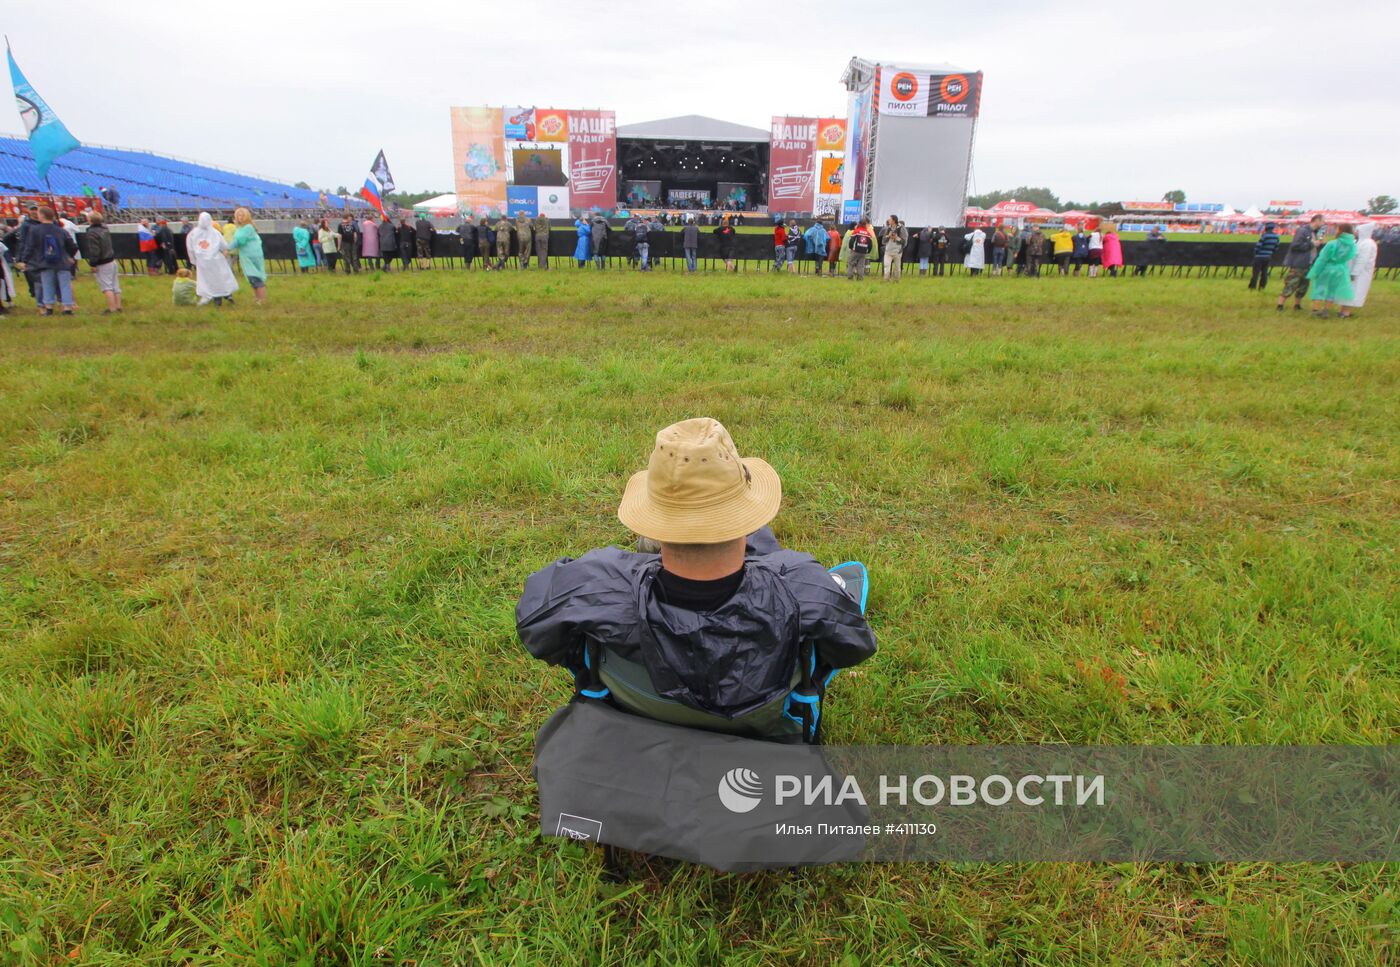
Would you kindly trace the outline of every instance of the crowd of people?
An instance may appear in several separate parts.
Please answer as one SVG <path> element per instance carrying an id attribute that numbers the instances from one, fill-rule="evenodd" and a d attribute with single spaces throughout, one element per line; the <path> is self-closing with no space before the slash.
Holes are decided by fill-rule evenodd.
<path id="1" fill-rule="evenodd" d="M 950 264 L 960 263 L 970 275 L 1039 277 L 1045 272 L 1068 276 L 1115 276 L 1128 269 L 1115 225 L 1106 221 L 1091 229 L 1081 225 L 974 228 L 961 234 L 936 226 L 912 231 L 894 214 L 877 227 L 867 218 L 845 228 L 829 220 L 774 219 L 771 270 L 794 272 L 806 260 L 816 275 L 858 281 L 874 270 L 889 283 L 901 281 L 905 265 L 917 263 L 919 276 L 944 276 Z M 239 207 L 225 224 L 202 212 L 196 224 L 182 218 L 177 233 L 163 217 L 137 223 L 138 247 L 150 275 L 173 275 L 172 299 L 177 303 L 229 305 L 240 287 L 236 265 L 258 303 L 265 302 L 267 273 L 262 241 L 249 209 Z M 111 313 L 123 310 L 113 239 L 100 211 L 88 211 L 81 226 L 38 206 L 10 224 L 4 241 L 2 310 L 14 301 L 14 268 L 21 272 L 41 313 L 74 311 L 72 284 L 79 257 L 87 262 Z M 298 223 L 291 231 L 293 254 L 300 273 L 432 269 L 438 231 L 427 214 L 346 214 Z M 1342 226 L 1329 242 L 1321 217 L 1295 230 L 1283 257 L 1284 284 L 1276 307 L 1282 310 L 1290 297 L 1298 310 L 1311 287 L 1316 315 L 1325 316 L 1336 306 L 1345 317 L 1365 302 L 1378 255 L 1376 225 Z M 579 268 L 606 269 L 610 255 L 623 258 L 630 267 L 646 273 L 654 268 L 653 248 L 662 236 L 678 237 L 686 271 L 697 272 L 703 217 L 683 215 L 677 232 L 666 213 L 633 214 L 618 228 L 602 213 L 583 214 L 572 220 L 573 260 Z M 550 266 L 550 239 L 556 227 L 548 216 L 521 213 L 513 217 L 464 217 L 454 230 L 467 269 L 479 260 L 484 271 Z M 1281 238 L 1274 223 L 1265 225 L 1254 248 L 1249 288 L 1264 291 Z M 725 271 L 738 271 L 737 215 L 720 214 L 709 231 Z M 1167 237 L 1155 227 L 1130 267 L 1140 276 L 1161 259 Z M 661 250 L 674 256 L 674 240 Z"/>
<path id="2" fill-rule="evenodd" d="M 1048 233 L 1039 224 L 1023 227 L 997 226 L 990 233 L 979 227 L 964 236 L 962 259 L 964 265 L 973 275 L 986 271 L 989 254 L 992 275 L 1012 274 L 1035 278 L 1041 277 L 1042 270 L 1065 276 L 1082 274 L 1092 278 L 1103 274 L 1114 276 L 1126 269 L 1123 247 L 1115 225 L 1105 221 L 1092 229 L 1080 224 L 1075 226 L 1063 225 Z M 1160 264 L 1166 237 L 1159 228 L 1154 228 L 1146 238 L 1145 254 L 1133 268 L 1136 275 L 1145 275 L 1152 264 Z"/>
<path id="3" fill-rule="evenodd" d="M 1113 225 L 1093 229 L 1061 227 L 1048 235 L 1039 227 L 996 226 L 990 233 L 978 227 L 953 240 L 945 227 L 925 227 L 912 233 L 897 215 L 890 215 L 878 230 L 865 218 L 842 234 L 836 225 L 817 220 L 804 231 L 796 220 L 775 223 L 773 270 L 793 269 L 802 257 L 814 262 L 819 276 L 825 263 L 834 275 L 838 261 L 846 263 L 846 278 L 863 279 L 871 262 L 881 266 L 884 280 L 900 281 L 905 262 L 917 260 L 919 275 L 944 276 L 949 264 L 960 262 L 971 275 L 978 276 L 989 270 L 992 275 L 1012 274 L 1039 278 L 1043 267 L 1053 266 L 1061 275 L 1115 275 L 1124 268 L 1123 247 Z M 1134 268 L 1143 275 L 1166 239 L 1159 231 L 1149 237 L 1149 255 Z"/>

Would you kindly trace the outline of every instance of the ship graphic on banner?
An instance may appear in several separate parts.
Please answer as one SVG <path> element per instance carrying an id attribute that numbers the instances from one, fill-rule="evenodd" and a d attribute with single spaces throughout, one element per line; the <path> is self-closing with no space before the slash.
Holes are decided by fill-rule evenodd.
<path id="1" fill-rule="evenodd" d="M 818 138 L 819 123 L 817 118 L 786 116 L 773 116 L 770 127 L 769 190 L 770 210 L 807 212 L 812 210 L 816 176 L 815 149 Z"/>
<path id="2" fill-rule="evenodd" d="M 600 157 L 591 157 L 580 150 L 571 161 L 571 186 L 574 191 L 585 193 L 597 193 L 604 190 L 612 178 L 615 170 L 611 160 L 612 150 L 607 148 Z"/>
<path id="3" fill-rule="evenodd" d="M 796 164 L 774 168 L 770 184 L 770 195 L 777 200 L 792 200 L 805 199 L 811 194 L 812 172 L 809 165 Z"/>
<path id="4" fill-rule="evenodd" d="M 598 110 L 568 111 L 568 149 L 569 191 L 573 205 L 579 209 L 609 211 L 617 207 L 618 199 L 616 175 L 616 125 L 614 112 Z"/>

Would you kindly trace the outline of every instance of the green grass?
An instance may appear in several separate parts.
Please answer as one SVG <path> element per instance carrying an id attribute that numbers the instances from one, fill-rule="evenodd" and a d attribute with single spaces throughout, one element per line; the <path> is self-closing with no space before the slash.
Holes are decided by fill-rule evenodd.
<path id="1" fill-rule="evenodd" d="M 513 637 L 513 605 L 525 574 L 558 556 L 629 538 L 613 515 L 626 474 L 644 465 L 655 429 L 680 418 L 711 414 L 784 475 L 780 538 L 829 562 L 861 557 L 874 575 L 869 611 L 882 651 L 839 684 L 828 710 L 830 742 L 1391 743 L 1397 739 L 1400 501 L 1400 288 L 1382 280 L 1353 322 L 1276 314 L 1237 280 L 909 278 L 898 288 L 762 274 L 691 276 L 566 272 L 273 278 L 267 308 L 172 309 L 166 283 L 128 279 L 126 315 L 0 319 L 0 963 L 541 963 L 1376 964 L 1395 961 L 1398 875 L 1386 865 L 965 865 L 858 867 L 740 876 L 670 866 L 621 887 L 603 880 L 596 854 L 535 841 L 532 732 L 570 693 L 563 674 L 530 660 Z"/>

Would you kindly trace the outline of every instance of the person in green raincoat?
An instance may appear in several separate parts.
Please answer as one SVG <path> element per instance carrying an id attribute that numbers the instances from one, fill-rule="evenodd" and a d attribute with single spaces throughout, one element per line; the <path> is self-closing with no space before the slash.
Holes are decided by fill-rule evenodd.
<path id="1" fill-rule="evenodd" d="M 1350 277 L 1349 265 L 1357 250 L 1354 225 L 1346 224 L 1339 228 L 1337 237 L 1323 247 L 1306 275 L 1311 284 L 1313 303 L 1313 315 L 1323 318 L 1329 317 L 1332 304 L 1338 302 L 1345 303 L 1353 298 L 1354 293 Z M 1345 319 L 1350 313 L 1344 306 L 1339 314 Z"/>
<path id="2" fill-rule="evenodd" d="M 300 272 L 304 273 L 316 267 L 315 257 L 310 243 L 311 235 L 309 228 L 304 222 L 293 228 L 292 235 Z"/>
<path id="3" fill-rule="evenodd" d="M 240 266 L 259 304 L 265 302 L 266 288 L 266 272 L 262 241 L 253 223 L 251 212 L 245 207 L 240 207 L 235 211 L 233 220 L 236 228 L 229 246 L 231 252 L 236 252 L 240 262 Z"/>

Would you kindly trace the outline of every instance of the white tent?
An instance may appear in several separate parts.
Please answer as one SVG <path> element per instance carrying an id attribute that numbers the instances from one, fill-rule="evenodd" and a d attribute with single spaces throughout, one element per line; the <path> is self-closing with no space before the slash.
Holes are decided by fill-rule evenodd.
<path id="1" fill-rule="evenodd" d="M 418 203 L 413 206 L 415 211 L 428 211 L 433 212 L 443 210 L 450 210 L 455 212 L 457 208 L 457 195 L 449 193 L 427 199 Z"/>
<path id="2" fill-rule="evenodd" d="M 1261 220 L 1265 217 L 1262 211 L 1259 210 L 1257 206 L 1252 206 L 1241 213 L 1241 219 L 1251 221 Z"/>

